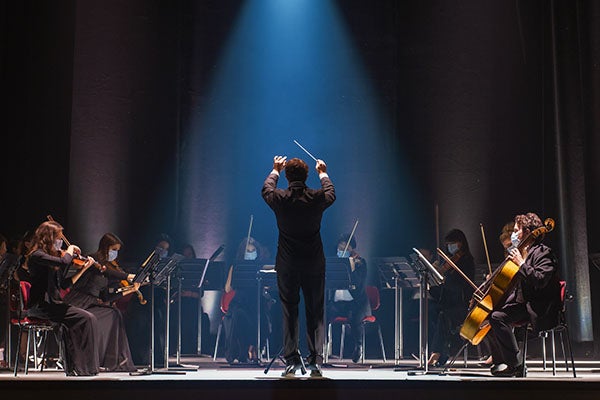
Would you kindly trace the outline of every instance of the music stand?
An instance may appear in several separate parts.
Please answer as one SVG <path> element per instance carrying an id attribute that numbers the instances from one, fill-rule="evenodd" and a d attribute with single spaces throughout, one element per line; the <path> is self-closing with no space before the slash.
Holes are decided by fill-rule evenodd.
<path id="1" fill-rule="evenodd" d="M 257 330 L 257 344 L 261 344 L 261 328 L 260 319 L 262 315 L 261 308 L 261 295 L 265 295 L 268 299 L 270 295 L 268 292 L 270 288 L 277 288 L 277 274 L 275 269 L 275 265 L 263 265 L 256 275 L 257 285 L 258 323 L 259 322 Z M 270 336 L 271 332 L 270 331 L 265 339 L 265 354 L 267 359 L 270 359 Z M 259 346 L 258 351 L 259 361 L 262 357 L 262 352 Z M 275 302 L 272 298 L 271 300 Z"/>
<path id="2" fill-rule="evenodd" d="M 143 264 L 140 270 L 134 279 L 134 282 L 148 282 L 150 286 L 150 292 L 151 296 L 150 301 L 150 325 L 151 329 L 149 349 L 149 358 L 150 362 L 147 369 L 139 372 L 130 372 L 131 376 L 159 374 L 185 374 L 184 371 L 168 370 L 168 354 L 165 358 L 165 368 L 156 370 L 154 367 L 154 348 L 155 326 L 155 295 L 156 277 L 168 277 L 171 273 L 167 271 L 175 265 L 178 257 L 161 260 L 158 256 L 155 248 Z M 167 293 L 167 307 L 170 302 L 169 293 Z M 166 323 L 168 327 L 168 319 Z"/>
<path id="3" fill-rule="evenodd" d="M 202 345 L 202 319 L 203 315 L 202 306 L 202 294 L 204 290 L 221 290 L 224 285 L 224 263 L 221 261 L 210 261 L 210 259 L 198 258 L 194 259 L 185 259 L 179 262 L 179 284 L 182 290 L 194 291 L 198 293 L 198 310 L 196 355 L 202 357 L 203 355 L 201 351 Z M 180 359 L 181 349 L 181 326 L 179 326 L 178 340 L 178 352 L 177 358 Z M 204 280 L 201 288 L 198 287 L 203 275 L 204 273 Z M 208 261 L 208 268 L 206 266 Z"/>
<path id="4" fill-rule="evenodd" d="M 399 359 L 403 358 L 403 297 L 402 293 L 404 288 L 416 288 L 419 284 L 419 279 L 414 268 L 405 257 L 382 257 L 375 259 L 380 281 L 381 287 L 385 289 L 393 289 L 395 297 L 395 330 L 395 364 L 398 365 Z"/>
<path id="5" fill-rule="evenodd" d="M 256 291 L 257 317 L 257 339 L 256 343 L 257 355 L 261 348 L 261 300 L 262 288 L 260 275 L 260 266 L 258 263 L 251 261 L 243 261 L 233 265 L 232 274 L 231 285 L 235 290 L 242 289 L 252 289 Z M 250 364 L 248 365 L 263 367 L 259 364 Z"/>
<path id="6" fill-rule="evenodd" d="M 427 357 L 428 353 L 428 296 L 427 289 L 430 282 L 440 285 L 444 282 L 444 278 L 431 264 L 422 254 L 418 249 L 413 248 L 414 254 L 411 254 L 412 264 L 416 273 L 419 275 L 420 298 L 419 302 L 420 306 L 420 350 L 419 365 L 418 370 L 408 371 L 408 375 L 425 375 L 429 374 Z M 396 369 L 397 372 L 402 369 Z"/>

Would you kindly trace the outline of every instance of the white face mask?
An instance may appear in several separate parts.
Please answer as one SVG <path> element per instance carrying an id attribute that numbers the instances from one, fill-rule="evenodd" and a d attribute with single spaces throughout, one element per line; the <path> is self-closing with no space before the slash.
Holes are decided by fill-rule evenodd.
<path id="1" fill-rule="evenodd" d="M 255 250 L 250 252 L 245 252 L 244 256 L 244 260 L 256 260 L 257 258 L 257 251 Z"/>
<path id="2" fill-rule="evenodd" d="M 118 250 L 108 250 L 108 261 L 111 262 L 115 260 L 117 258 L 118 254 Z"/>
<path id="3" fill-rule="evenodd" d="M 350 252 L 348 250 L 344 251 L 345 250 L 339 250 L 338 248 L 337 253 L 337 257 L 340 258 L 346 258 L 350 257 Z"/>
<path id="4" fill-rule="evenodd" d="M 62 239 L 56 239 L 54 243 L 54 248 L 55 250 L 60 251 L 62 249 L 63 241 Z"/>
<path id="5" fill-rule="evenodd" d="M 161 259 L 164 258 L 166 258 L 168 255 L 168 250 L 161 247 L 157 247 L 156 250 L 156 252 Z"/>
<path id="6" fill-rule="evenodd" d="M 514 247 L 518 247 L 520 241 L 518 237 L 518 232 L 513 232 L 511 235 L 511 242 Z"/>
<path id="7" fill-rule="evenodd" d="M 448 250 L 451 255 L 453 255 L 457 253 L 459 249 L 459 247 L 457 243 L 449 243 L 448 246 Z"/>

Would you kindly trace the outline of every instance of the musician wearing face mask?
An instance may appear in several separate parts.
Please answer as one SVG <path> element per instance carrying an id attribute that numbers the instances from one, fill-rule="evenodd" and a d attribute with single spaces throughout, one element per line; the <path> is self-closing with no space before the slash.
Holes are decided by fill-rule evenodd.
<path id="1" fill-rule="evenodd" d="M 28 316 L 35 318 L 44 318 L 60 323 L 62 340 L 65 346 L 65 367 L 67 375 L 82 376 L 96 375 L 99 371 L 99 362 L 97 342 L 98 332 L 98 322 L 96 317 L 88 311 L 65 303 L 60 295 L 60 284 L 71 269 L 75 268 L 72 264 L 74 258 L 81 254 L 81 250 L 76 245 L 69 245 L 66 250 L 62 250 L 63 240 L 63 227 L 55 221 L 45 221 L 35 231 L 27 258 L 31 285 L 28 306 Z M 90 256 L 81 268 L 86 270 L 96 261 Z"/>
<path id="2" fill-rule="evenodd" d="M 235 264 L 256 264 L 257 271 L 270 260 L 269 250 L 253 237 L 249 236 L 242 239 L 237 249 L 234 263 L 230 266 L 224 288 L 224 295 L 228 294 L 233 296 L 224 319 L 225 347 L 225 355 L 228 363 L 240 362 L 258 364 L 258 349 L 255 349 L 257 328 L 257 307 L 256 289 L 249 287 L 236 287 L 233 280 Z M 261 332 L 271 332 L 268 325 L 263 328 L 261 326 Z M 261 305 L 261 311 L 267 308 Z"/>
<path id="3" fill-rule="evenodd" d="M 443 366 L 453 352 L 460 347 L 459 329 L 464 319 L 473 290 L 467 281 L 448 263 L 440 265 L 436 261 L 434 265 L 445 279 L 443 284 L 430 288 L 430 294 L 433 298 L 429 305 L 429 314 L 430 330 L 432 334 L 429 347 L 432 352 L 428 361 L 429 365 L 436 366 Z M 458 229 L 452 229 L 445 237 L 445 246 L 450 258 L 470 280 L 473 280 L 475 268 L 473 257 L 470 252 L 468 241 L 464 233 Z"/>
<path id="4" fill-rule="evenodd" d="M 371 309 L 366 292 L 367 272 L 367 261 L 359 255 L 356 250 L 357 242 L 354 236 L 350 238 L 350 234 L 343 234 L 338 237 L 337 243 L 336 252 L 338 258 L 349 258 L 351 269 L 351 274 L 352 288 L 348 290 L 334 290 L 333 297 L 328 303 L 327 310 L 327 314 L 330 318 L 342 316 L 348 318 L 350 322 L 350 329 L 353 345 L 352 362 L 357 363 L 360 359 L 363 344 L 360 326 L 364 318 L 371 315 Z"/>
<path id="5" fill-rule="evenodd" d="M 139 284 L 131 285 L 131 290 L 119 292 L 115 291 L 121 281 L 132 281 L 135 275 L 126 273 L 119 268 L 116 259 L 123 243 L 114 233 L 106 233 L 101 238 L 97 250 L 92 256 L 102 268 L 89 268 L 76 274 L 68 280 L 69 291 L 63 299 L 67 303 L 84 309 L 95 315 L 98 321 L 98 334 L 97 341 L 101 368 L 106 371 L 123 371 L 130 372 L 136 370 L 132 360 L 122 314 L 111 302 L 133 293 L 133 289 L 139 288 Z"/>
<path id="6" fill-rule="evenodd" d="M 534 334 L 542 330 L 550 329 L 556 325 L 561 305 L 560 292 L 560 280 L 557 260 L 551 248 L 542 243 L 544 234 L 536 237 L 534 241 L 526 247 L 520 245 L 535 230 L 544 226 L 540 218 L 534 212 L 515 216 L 511 237 L 512 247 L 508 249 L 509 259 L 521 268 L 513 279 L 517 280 L 513 290 L 507 294 L 506 299 L 503 303 L 497 306 L 490 316 L 489 322 L 491 327 L 490 333 L 491 337 L 493 364 L 491 371 L 492 375 L 505 377 L 522 376 L 522 361 L 513 327 L 515 324 L 522 325 L 527 322 L 531 323 Z"/>

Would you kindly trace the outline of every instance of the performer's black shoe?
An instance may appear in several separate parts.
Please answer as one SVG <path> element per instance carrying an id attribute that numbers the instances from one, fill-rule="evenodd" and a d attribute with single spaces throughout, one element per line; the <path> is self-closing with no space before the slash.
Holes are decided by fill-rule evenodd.
<path id="1" fill-rule="evenodd" d="M 323 376 L 321 368 L 318 364 L 314 363 L 310 363 L 307 366 L 307 368 L 310 372 L 310 377 L 321 377 Z"/>
<path id="2" fill-rule="evenodd" d="M 495 365 L 491 368 L 491 375 L 498 377 L 523 377 L 523 365 L 511 366 L 504 363 L 499 364 Z"/>
<path id="3" fill-rule="evenodd" d="M 285 369 L 283 373 L 282 372 L 282 377 L 288 378 L 292 378 L 296 376 L 295 375 L 296 371 L 301 370 L 302 366 L 303 365 L 299 362 L 294 362 L 287 364 Z"/>

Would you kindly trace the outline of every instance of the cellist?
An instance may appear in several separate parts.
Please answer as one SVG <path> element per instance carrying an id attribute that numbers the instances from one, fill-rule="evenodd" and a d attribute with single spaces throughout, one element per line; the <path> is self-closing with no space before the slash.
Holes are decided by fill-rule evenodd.
<path id="1" fill-rule="evenodd" d="M 515 325 L 531 323 L 534 333 L 543 330 L 552 328 L 556 325 L 561 305 L 559 275 L 556 257 L 553 253 L 551 248 L 542 243 L 543 235 L 538 236 L 528 247 L 519 246 L 520 242 L 536 229 L 544 226 L 540 218 L 534 212 L 515 216 L 513 231 L 511 235 L 512 246 L 508 251 L 508 256 L 513 263 L 520 267 L 515 277 L 518 281 L 503 303 L 495 307 L 489 318 L 492 354 L 494 364 L 491 368 L 492 375 L 506 377 L 523 376 L 522 361 L 513 329 Z"/>

